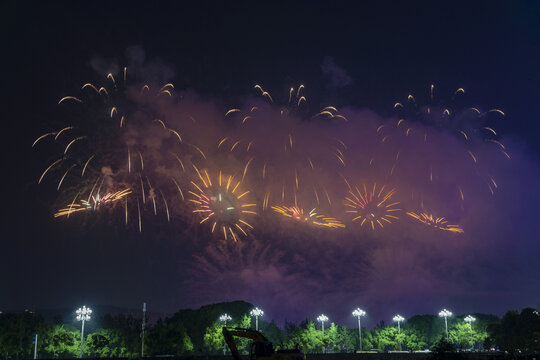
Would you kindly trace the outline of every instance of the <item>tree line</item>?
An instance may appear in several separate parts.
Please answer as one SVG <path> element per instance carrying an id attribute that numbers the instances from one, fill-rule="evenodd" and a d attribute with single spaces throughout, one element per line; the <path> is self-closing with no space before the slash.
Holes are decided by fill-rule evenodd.
<path id="1" fill-rule="evenodd" d="M 457 350 L 487 350 L 494 349 L 511 352 L 540 352 L 540 316 L 538 310 L 527 308 L 520 311 L 508 311 L 502 318 L 492 315 L 472 314 L 476 319 L 470 328 L 462 316 L 448 317 L 448 336 L 442 319 L 436 315 L 415 315 L 402 322 L 399 331 L 395 324 L 387 324 L 382 321 L 372 329 L 362 328 L 362 349 L 366 351 L 420 351 L 439 346 L 443 343 Z M 223 354 L 228 351 L 221 332 L 223 324 L 218 317 L 226 312 L 232 318 L 226 326 L 247 328 L 254 327 L 253 320 L 247 315 L 253 306 L 243 301 L 206 305 L 197 310 L 181 310 L 169 317 L 148 320 L 144 338 L 144 356 L 173 355 Z M 42 316 L 27 311 L 23 313 L 0 313 L 0 358 L 12 359 L 32 358 L 34 350 L 33 339 L 35 333 L 38 337 L 38 355 L 43 358 L 72 358 L 78 356 L 81 343 L 80 324 L 73 320 L 58 317 L 46 322 Z M 325 352 L 353 352 L 360 348 L 358 328 L 351 328 L 333 323 L 325 325 L 324 335 L 319 324 L 308 318 L 300 323 L 286 322 L 280 327 L 273 321 L 259 320 L 259 329 L 274 345 L 275 349 L 300 348 L 304 353 Z M 142 318 L 131 315 L 96 315 L 86 323 L 83 347 L 83 354 L 87 357 L 116 357 L 135 358 L 141 355 L 142 336 L 141 332 Z M 241 352 L 247 352 L 249 341 L 239 338 L 238 347 Z"/>

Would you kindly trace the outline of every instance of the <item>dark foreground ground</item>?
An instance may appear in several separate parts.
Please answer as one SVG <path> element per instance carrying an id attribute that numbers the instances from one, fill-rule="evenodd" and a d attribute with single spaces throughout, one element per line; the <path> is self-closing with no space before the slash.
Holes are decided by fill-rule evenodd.
<path id="1" fill-rule="evenodd" d="M 307 354 L 307 360 L 540 360 L 539 354 L 527 355 L 521 355 L 515 356 L 499 352 L 480 352 L 478 353 L 451 353 L 439 355 L 432 353 L 345 353 L 323 354 Z M 145 357 L 145 360 L 231 360 L 234 358 L 230 355 L 222 356 L 214 355 L 206 356 L 185 356 L 175 357 L 171 356 L 151 357 Z M 85 358 L 85 360 L 108 360 L 103 358 Z M 241 358 L 248 360 L 248 355 Z M 67 360 L 77 360 L 75 359 L 64 359 Z M 121 359 L 119 358 L 110 358 L 113 359 Z"/>

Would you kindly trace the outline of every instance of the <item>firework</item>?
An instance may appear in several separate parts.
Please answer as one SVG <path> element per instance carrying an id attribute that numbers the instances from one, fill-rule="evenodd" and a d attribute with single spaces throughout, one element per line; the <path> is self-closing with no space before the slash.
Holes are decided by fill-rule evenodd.
<path id="1" fill-rule="evenodd" d="M 283 216 L 297 220 L 295 221 L 316 225 L 314 226 L 333 228 L 345 228 L 345 225 L 338 220 L 334 218 L 318 213 L 316 208 L 314 208 L 309 211 L 304 211 L 304 209 L 297 206 L 272 206 L 272 209 L 277 213 Z"/>
<path id="2" fill-rule="evenodd" d="M 54 215 L 55 218 L 67 216 L 68 218 L 71 214 L 86 211 L 93 211 L 97 210 L 101 207 L 106 206 L 110 206 L 115 203 L 123 199 L 127 200 L 127 196 L 132 193 L 132 189 L 125 189 L 112 193 L 107 193 L 102 196 L 99 194 L 91 195 L 89 199 L 85 200 L 81 199 L 79 203 L 75 203 L 77 196 L 72 203 L 65 207 L 57 211 Z"/>
<path id="3" fill-rule="evenodd" d="M 222 234 L 226 241 L 230 236 L 236 243 L 240 234 L 246 236 L 248 231 L 254 227 L 248 222 L 248 218 L 256 214 L 255 210 L 256 204 L 247 201 L 250 191 L 241 188 L 242 180 L 235 180 L 232 175 L 224 175 L 220 170 L 215 178 L 211 177 L 207 170 L 199 170 L 195 168 L 200 181 L 196 182 L 192 181 L 193 190 L 188 191 L 193 196 L 189 201 L 197 207 L 192 212 L 200 215 L 202 219 L 200 223 L 207 223 L 211 226 L 211 233 Z"/>
<path id="4" fill-rule="evenodd" d="M 258 194 L 263 210 L 272 202 L 299 204 L 299 199 L 314 201 L 319 205 L 324 201 L 331 205 L 332 201 L 321 175 L 323 168 L 345 166 L 344 152 L 346 147 L 343 141 L 328 136 L 328 132 L 312 132 L 308 122 L 318 122 L 330 127 L 336 122 L 348 121 L 334 106 L 327 106 L 313 116 L 307 115 L 307 101 L 304 95 L 304 86 L 300 85 L 297 89 L 291 88 L 288 93 L 287 100 L 280 103 L 259 85 L 255 85 L 255 90 L 265 99 L 244 110 L 235 108 L 227 111 L 225 117 L 231 121 L 236 121 L 238 128 L 232 133 L 219 139 L 217 147 L 220 151 L 231 153 L 244 160 L 243 178 L 249 177 L 264 185 L 264 193 Z"/>
<path id="5" fill-rule="evenodd" d="M 455 233 L 462 233 L 464 232 L 459 225 L 454 225 L 448 224 L 444 217 L 438 217 L 440 218 L 435 217 L 431 214 L 425 212 L 419 213 L 411 212 L 407 212 L 407 216 L 408 215 L 422 223 L 430 227 L 438 229 Z"/>
<path id="6" fill-rule="evenodd" d="M 396 121 L 396 128 L 400 128 L 406 137 L 417 131 L 415 124 L 420 124 L 430 127 L 448 129 L 461 139 L 469 143 L 473 142 L 477 138 L 485 142 L 490 142 L 496 144 L 499 150 L 508 158 L 510 156 L 506 152 L 503 144 L 496 140 L 498 134 L 493 128 L 493 124 L 506 115 L 501 109 L 491 109 L 482 113 L 477 107 L 471 107 L 459 108 L 458 102 L 465 92 L 464 88 L 460 88 L 455 91 L 449 103 L 442 101 L 436 101 L 434 93 L 435 86 L 431 84 L 428 104 L 420 105 L 412 94 L 409 94 L 405 103 L 398 102 L 393 105 L 400 119 Z M 421 135 L 426 142 L 428 138 L 428 131 L 424 129 Z M 472 160 L 476 163 L 476 157 L 469 151 Z"/>
<path id="7" fill-rule="evenodd" d="M 361 226 L 369 223 L 374 231 L 376 227 L 383 228 L 385 223 L 392 223 L 393 220 L 399 219 L 394 213 L 402 211 L 396 207 L 400 202 L 393 202 L 392 198 L 396 194 L 396 189 L 386 190 L 384 185 L 378 189 L 375 183 L 370 191 L 364 183 L 363 192 L 356 187 L 349 190 L 349 194 L 345 199 L 345 207 L 351 208 L 345 212 L 353 214 L 352 222 L 359 221 Z"/>
<path id="8" fill-rule="evenodd" d="M 500 108 L 481 111 L 477 107 L 464 106 L 465 98 L 465 90 L 459 87 L 447 101 L 435 97 L 435 86 L 431 84 L 426 102 L 410 93 L 405 101 L 395 103 L 394 108 L 398 117 L 394 124 L 387 124 L 379 126 L 377 133 L 382 144 L 393 149 L 394 153 L 389 161 L 389 176 L 400 177 L 404 174 L 410 174 L 413 167 L 418 178 L 416 182 L 418 188 L 410 196 L 423 199 L 425 191 L 431 188 L 439 192 L 453 192 L 462 207 L 467 193 L 462 184 L 473 174 L 481 180 L 493 195 L 496 188 L 488 164 L 487 157 L 495 156 L 498 151 L 506 159 L 510 158 L 505 145 L 500 142 L 495 126 L 506 115 Z M 435 139 L 439 139 L 444 134 L 453 134 L 456 145 L 448 148 L 441 148 Z M 454 175 L 456 168 L 465 169 L 469 176 L 460 177 Z M 416 161 L 420 157 L 429 159 L 422 162 Z"/>
<path id="9" fill-rule="evenodd" d="M 101 87 L 89 82 L 83 85 L 78 96 L 63 96 L 58 103 L 69 121 L 60 125 L 56 131 L 50 131 L 38 137 L 31 146 L 59 153 L 41 174 L 38 183 L 42 183 L 47 178 L 56 179 L 55 187 L 59 194 L 59 202 L 65 202 L 68 198 L 70 205 L 55 212 L 54 217 L 69 217 L 71 213 L 113 207 L 104 205 L 111 204 L 124 199 L 126 224 L 128 220 L 128 208 L 136 208 L 139 230 L 141 229 L 141 212 L 147 210 L 157 214 L 159 209 L 170 220 L 168 201 L 164 194 L 175 193 L 167 190 L 175 185 L 181 190 L 172 176 L 164 177 L 165 171 L 162 164 L 162 147 L 168 149 L 168 156 L 174 157 L 183 165 L 179 153 L 183 152 L 188 145 L 184 143 L 179 131 L 168 126 L 161 118 L 159 111 L 159 105 L 171 97 L 174 86 L 170 83 L 160 87 L 156 87 L 146 84 L 141 87 L 127 87 L 126 82 L 127 69 L 124 68 L 123 77 L 118 81 L 112 73 L 108 74 Z M 178 174 L 177 169 L 168 171 L 168 174 Z"/>

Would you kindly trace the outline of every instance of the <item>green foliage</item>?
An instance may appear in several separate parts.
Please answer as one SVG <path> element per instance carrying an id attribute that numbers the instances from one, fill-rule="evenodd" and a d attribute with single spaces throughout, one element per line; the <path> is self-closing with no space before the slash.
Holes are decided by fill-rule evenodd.
<path id="1" fill-rule="evenodd" d="M 445 337 L 441 337 L 431 348 L 432 351 L 437 354 L 453 352 L 455 352 L 455 348 L 452 342 L 448 341 Z"/>
<path id="2" fill-rule="evenodd" d="M 462 319 L 456 323 L 449 329 L 449 337 L 452 342 L 460 349 L 464 349 L 479 348 L 484 341 L 488 335 L 483 324 L 477 324 L 478 320 L 472 323 L 471 326 Z"/>
<path id="3" fill-rule="evenodd" d="M 193 352 L 194 348 L 191 337 L 189 335 L 182 321 L 177 317 L 172 317 L 165 320 L 159 319 L 154 326 L 150 328 L 146 335 L 145 341 L 146 349 L 145 353 L 149 355 L 175 355 L 188 354 Z"/>
<path id="4" fill-rule="evenodd" d="M 222 331 L 223 324 L 217 321 L 206 328 L 203 338 L 204 349 L 208 352 L 217 354 L 224 350 L 229 351 L 225 342 Z M 232 321 L 227 327 L 249 328 L 251 320 L 249 316 L 244 315 L 236 322 Z M 249 339 L 241 338 L 236 339 L 237 347 L 240 353 L 247 353 L 249 348 Z"/>
<path id="5" fill-rule="evenodd" d="M 111 341 L 107 335 L 104 330 L 101 329 L 96 332 L 87 336 L 86 345 L 88 353 L 91 357 L 108 357 Z"/>
<path id="6" fill-rule="evenodd" d="M 65 325 L 52 325 L 46 332 L 44 337 L 40 340 L 42 344 L 46 344 L 43 349 L 46 353 L 55 357 L 73 357 L 79 354 L 80 346 L 80 331 Z"/>
<path id="7" fill-rule="evenodd" d="M 0 354 L 22 355 L 29 356 L 33 350 L 32 343 L 33 333 L 41 333 L 44 326 L 44 320 L 39 316 L 34 316 L 31 312 L 26 312 L 22 314 L 2 314 L 0 317 Z"/>
<path id="8" fill-rule="evenodd" d="M 136 318 L 131 315 L 126 316 L 122 314 L 116 316 L 112 316 L 107 314 L 100 319 L 97 319 L 96 322 L 100 323 L 101 327 L 108 330 L 103 334 L 110 340 L 109 356 L 130 357 L 130 358 L 140 356 L 141 346 L 141 342 L 140 335 L 142 322 L 140 318 Z"/>
<path id="9" fill-rule="evenodd" d="M 253 305 L 243 301 L 234 301 L 232 302 L 218 303 L 204 306 L 196 310 L 187 309 L 176 312 L 172 317 L 166 320 L 169 322 L 181 323 L 192 342 L 194 353 L 201 353 L 205 351 L 204 336 L 208 327 L 210 327 L 218 320 L 220 315 L 227 313 L 232 317 L 232 322 L 243 327 L 249 328 L 251 325 L 240 320 L 253 309 Z"/>
<path id="10" fill-rule="evenodd" d="M 449 330 L 449 337 L 450 341 L 454 344 L 460 349 L 472 348 L 472 343 L 473 341 L 471 337 L 471 333 L 469 328 L 469 324 L 465 322 L 458 322 L 452 326 Z"/>
<path id="11" fill-rule="evenodd" d="M 427 348 L 428 344 L 417 332 L 412 329 L 402 329 L 402 334 L 403 338 L 402 343 L 402 350 L 410 350 L 414 351 L 421 350 Z"/>
<path id="12" fill-rule="evenodd" d="M 284 332 L 276 325 L 274 321 L 269 323 L 264 321 L 259 320 L 259 328 L 268 340 L 274 344 L 274 349 L 278 350 L 281 349 L 286 349 L 286 336 Z"/>
<path id="13" fill-rule="evenodd" d="M 252 328 L 253 320 L 247 315 L 253 307 L 244 301 L 205 306 L 197 310 L 182 310 L 170 317 L 149 323 L 145 338 L 145 352 L 147 356 L 169 355 L 178 356 L 185 355 L 222 354 L 224 349 L 228 352 L 222 333 L 222 324 L 217 320 L 221 314 L 228 313 L 233 318 L 228 327 Z M 397 349 L 408 350 L 420 350 L 431 346 L 439 358 L 457 356 L 458 354 L 443 355 L 455 347 L 462 350 L 471 348 L 471 329 L 460 315 L 448 319 L 449 339 L 447 343 L 443 319 L 434 315 L 417 315 L 402 323 L 400 334 L 396 325 L 388 326 L 382 322 L 373 330 L 362 329 L 362 350 L 392 351 Z M 39 335 L 38 352 L 44 357 L 77 357 L 80 347 L 80 329 L 62 323 L 61 318 L 56 318 L 47 325 L 40 316 L 27 312 L 22 314 L 1 314 L 0 319 L 0 353 L 12 357 L 30 358 L 33 354 L 32 336 L 36 331 Z M 303 353 L 348 352 L 359 349 L 358 329 L 343 327 L 333 323 L 328 324 L 323 335 L 321 328 L 309 319 L 298 324 L 286 322 L 281 329 L 276 323 L 259 319 L 259 328 L 273 344 L 275 349 L 290 349 L 298 346 Z M 520 312 L 510 311 L 500 320 L 493 315 L 471 314 L 477 319 L 472 324 L 472 341 L 476 350 L 484 346 L 499 345 L 502 350 L 527 352 L 540 351 L 540 316 L 536 310 L 528 308 Z M 87 357 L 116 358 L 136 358 L 140 356 L 141 346 L 141 319 L 130 316 L 120 315 L 114 316 L 106 315 L 100 318 L 94 318 L 85 329 L 86 337 L 83 352 Z M 237 344 L 239 352 L 247 354 L 250 340 L 239 338 Z"/>
<path id="14" fill-rule="evenodd" d="M 487 343 L 500 346 L 501 350 L 505 350 L 511 352 L 518 352 L 516 351 L 529 352 L 540 351 L 540 315 L 537 310 L 530 308 L 526 308 L 519 313 L 516 311 L 510 311 L 506 313 L 498 324 L 492 324 L 488 328 L 490 335 L 486 341 Z"/>
<path id="15" fill-rule="evenodd" d="M 377 350 L 381 351 L 381 352 L 393 350 L 398 350 L 398 328 L 390 326 L 385 326 L 382 324 L 374 330 L 374 336 L 376 340 L 376 346 Z"/>
<path id="16" fill-rule="evenodd" d="M 442 336 L 446 336 L 445 331 L 445 327 L 444 320 L 436 315 L 416 315 L 407 320 L 403 327 L 408 330 L 414 333 L 417 338 L 422 342 L 429 344 L 433 344 L 437 342 Z M 453 322 L 453 318 L 448 318 L 448 323 L 450 327 Z"/>

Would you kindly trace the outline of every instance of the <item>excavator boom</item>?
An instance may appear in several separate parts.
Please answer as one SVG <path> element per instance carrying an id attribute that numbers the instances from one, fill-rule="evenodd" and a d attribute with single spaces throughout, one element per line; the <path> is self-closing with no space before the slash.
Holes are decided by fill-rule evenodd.
<path id="1" fill-rule="evenodd" d="M 249 329 L 241 328 L 229 328 L 223 327 L 222 331 L 226 342 L 235 360 L 242 360 L 241 356 L 238 350 L 234 337 L 240 337 L 252 340 L 250 351 L 250 360 L 263 360 L 267 359 L 272 360 L 294 360 L 301 359 L 305 360 L 305 355 L 300 353 L 299 349 L 290 350 L 286 350 L 275 352 L 272 344 L 261 332 Z"/>

